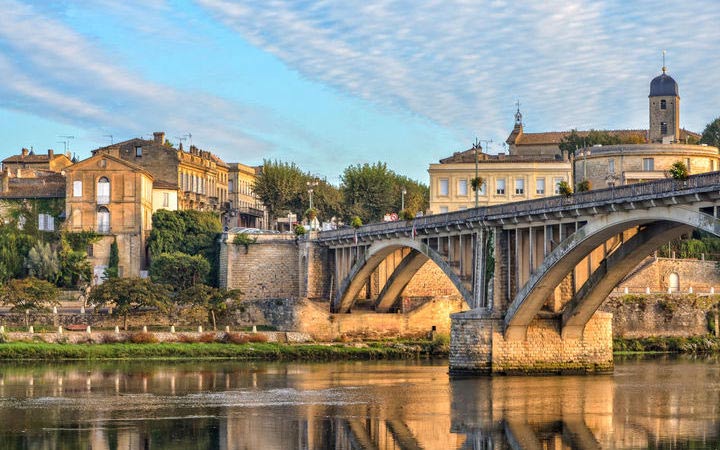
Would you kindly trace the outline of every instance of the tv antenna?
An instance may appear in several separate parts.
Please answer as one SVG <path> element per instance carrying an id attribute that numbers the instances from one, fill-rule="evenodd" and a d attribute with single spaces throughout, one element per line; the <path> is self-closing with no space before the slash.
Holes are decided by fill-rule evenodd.
<path id="1" fill-rule="evenodd" d="M 183 135 L 183 137 L 188 139 L 190 145 L 192 146 L 192 135 L 189 131 L 187 134 Z"/>
<path id="2" fill-rule="evenodd" d="M 111 145 L 115 144 L 114 143 L 113 135 L 111 134 L 106 134 L 108 135 L 103 135 L 103 137 L 109 137 L 110 139 Z"/>
<path id="3" fill-rule="evenodd" d="M 71 139 L 75 139 L 75 136 L 69 135 L 60 135 L 57 137 L 64 138 L 64 141 L 61 142 L 64 143 L 65 147 L 65 152 L 66 154 L 69 150 L 70 146 L 70 141 Z"/>

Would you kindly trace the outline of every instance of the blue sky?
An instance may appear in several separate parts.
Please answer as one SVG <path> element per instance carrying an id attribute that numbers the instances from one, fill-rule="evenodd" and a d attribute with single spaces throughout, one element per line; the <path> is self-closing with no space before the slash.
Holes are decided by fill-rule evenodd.
<path id="1" fill-rule="evenodd" d="M 526 131 L 536 132 L 580 128 L 647 128 L 648 81 L 660 72 L 662 50 L 666 48 L 668 72 L 680 83 L 681 126 L 698 132 L 720 113 L 720 57 L 720 2 L 690 0 L 685 2 L 641 1 L 423 1 L 139 0 L 0 0 L 0 134 L 3 138 L 2 159 L 26 147 L 64 149 L 63 135 L 72 135 L 69 148 L 83 158 L 95 147 L 119 141 L 164 130 L 172 141 L 191 134 L 193 143 L 228 160 L 259 165 L 264 158 L 294 161 L 304 169 L 337 184 L 343 168 L 352 164 L 384 160 L 393 170 L 427 183 L 427 164 L 469 147 L 476 138 L 493 140 L 489 151 L 497 153 L 512 127 L 516 99 L 520 99 Z"/>

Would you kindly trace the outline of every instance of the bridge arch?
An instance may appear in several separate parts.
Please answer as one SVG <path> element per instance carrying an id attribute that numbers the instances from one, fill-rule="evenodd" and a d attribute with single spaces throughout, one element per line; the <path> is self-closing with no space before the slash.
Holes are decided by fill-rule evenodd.
<path id="1" fill-rule="evenodd" d="M 720 236 L 720 220 L 710 215 L 675 205 L 638 210 L 631 210 L 593 217 L 588 223 L 566 239 L 546 257 L 515 297 L 505 316 L 505 335 L 509 338 L 524 339 L 526 328 L 537 314 L 552 291 L 582 259 L 609 238 L 633 227 L 642 226 L 641 232 L 623 245 L 629 246 L 625 249 L 609 255 L 598 270 L 591 276 L 572 301 L 567 305 L 563 314 L 563 333 L 571 336 L 581 332 L 587 322 L 606 296 L 619 280 L 632 270 L 634 261 L 641 253 L 643 258 L 663 243 L 694 228 Z M 604 280 L 602 276 L 610 274 L 609 278 Z"/>
<path id="2" fill-rule="evenodd" d="M 428 259 L 432 260 L 450 280 L 466 302 L 471 305 L 472 295 L 463 284 L 460 278 L 452 269 L 439 253 L 421 241 L 409 238 L 377 241 L 370 245 L 358 259 L 344 280 L 340 283 L 339 288 L 331 304 L 331 311 L 337 313 L 345 313 L 349 311 L 367 279 L 383 260 L 396 250 L 407 248 L 414 250 L 405 258 L 412 258 L 413 262 L 406 263 L 402 272 L 404 277 L 410 274 L 410 278 L 420 268 L 419 261 L 424 262 Z M 393 294 L 384 289 L 380 296 L 381 308 L 387 306 L 387 298 Z M 394 279 L 390 279 L 387 287 L 395 292 L 402 283 Z"/>

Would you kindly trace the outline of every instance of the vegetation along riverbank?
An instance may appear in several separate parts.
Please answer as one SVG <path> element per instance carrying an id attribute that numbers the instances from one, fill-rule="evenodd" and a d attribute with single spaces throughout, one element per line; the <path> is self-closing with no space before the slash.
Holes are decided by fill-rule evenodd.
<path id="1" fill-rule="evenodd" d="M 309 361 L 350 360 L 437 358 L 447 358 L 449 349 L 447 337 L 439 337 L 433 340 L 403 341 L 389 341 L 362 343 L 329 343 L 325 344 L 311 343 L 295 344 L 260 342 L 245 342 L 241 343 L 225 342 L 174 342 L 168 343 L 146 342 L 142 343 L 126 342 L 91 344 L 49 343 L 41 342 L 8 342 L 0 344 L 0 360 L 128 359 L 190 359 L 217 358 L 247 360 L 304 360 Z"/>
<path id="2" fill-rule="evenodd" d="M 631 353 L 674 353 L 697 354 L 720 354 L 720 338 L 709 336 L 696 336 L 694 337 L 657 337 L 635 338 L 615 338 L 614 341 L 613 349 L 616 354 Z"/>

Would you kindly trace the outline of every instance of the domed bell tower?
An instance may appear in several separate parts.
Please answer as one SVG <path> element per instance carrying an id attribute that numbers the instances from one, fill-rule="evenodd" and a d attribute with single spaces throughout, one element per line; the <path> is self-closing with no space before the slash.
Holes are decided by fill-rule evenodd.
<path id="1" fill-rule="evenodd" d="M 663 54 L 663 61 L 662 74 L 653 79 L 650 84 L 649 105 L 649 130 L 648 137 L 650 142 L 661 142 L 668 143 L 680 140 L 679 125 L 679 120 L 680 100 L 678 86 L 676 82 L 673 78 L 666 74 L 666 68 L 664 62 L 664 51 Z"/>

